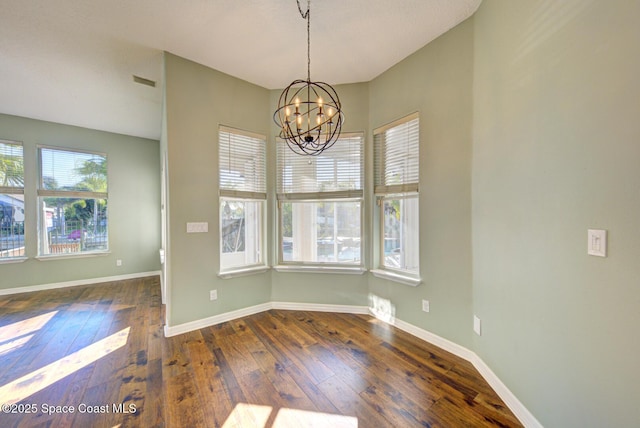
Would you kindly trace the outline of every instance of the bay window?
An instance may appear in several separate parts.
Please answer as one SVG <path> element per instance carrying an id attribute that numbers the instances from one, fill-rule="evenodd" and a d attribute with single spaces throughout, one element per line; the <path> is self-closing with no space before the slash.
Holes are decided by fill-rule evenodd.
<path id="1" fill-rule="evenodd" d="M 347 134 L 343 133 L 336 143 L 329 149 L 316 156 L 301 156 L 294 153 L 284 144 L 277 144 L 277 193 L 279 228 L 279 247 L 278 263 L 286 265 L 344 265 L 359 266 L 363 265 L 362 248 L 363 156 L 363 134 Z"/>
<path id="2" fill-rule="evenodd" d="M 374 130 L 374 190 L 379 210 L 380 240 L 378 250 L 379 257 L 378 268 L 412 278 L 419 278 L 419 201 L 418 196 L 419 174 L 419 119 L 417 113 Z"/>
<path id="3" fill-rule="evenodd" d="M 264 234 L 266 194 L 266 137 L 241 130 L 220 126 L 219 131 L 219 199 L 220 221 L 220 272 L 224 273 L 253 267 L 264 266 L 266 262 L 264 247 Z"/>

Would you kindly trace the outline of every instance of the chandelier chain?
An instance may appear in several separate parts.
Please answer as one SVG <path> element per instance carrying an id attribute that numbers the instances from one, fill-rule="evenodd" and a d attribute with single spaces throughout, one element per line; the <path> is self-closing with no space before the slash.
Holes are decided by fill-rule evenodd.
<path id="1" fill-rule="evenodd" d="M 300 155 L 317 156 L 330 147 L 339 139 L 344 119 L 344 115 L 338 95 L 333 87 L 323 82 L 312 82 L 310 75 L 311 64 L 310 47 L 310 4 L 311 0 L 307 0 L 307 9 L 303 11 L 301 4 L 302 0 L 296 0 L 301 17 L 307 21 L 307 80 L 296 79 L 286 88 L 281 93 L 273 119 L 280 128 L 278 138 L 282 139 L 294 153 Z"/>
<path id="2" fill-rule="evenodd" d="M 296 0 L 297 2 L 298 9 L 301 15 L 301 17 L 307 21 L 307 61 L 307 81 L 311 81 L 310 76 L 310 18 L 310 0 L 307 0 L 307 9 L 304 13 L 300 5 L 300 0 Z"/>

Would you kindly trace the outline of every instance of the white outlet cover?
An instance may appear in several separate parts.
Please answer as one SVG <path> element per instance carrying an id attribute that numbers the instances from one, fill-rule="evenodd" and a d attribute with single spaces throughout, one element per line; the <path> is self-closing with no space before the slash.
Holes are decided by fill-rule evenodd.
<path id="1" fill-rule="evenodd" d="M 474 316 L 473 328 L 475 333 L 480 336 L 481 334 L 481 322 L 480 318 L 475 315 Z"/>
<path id="2" fill-rule="evenodd" d="M 424 312 L 428 312 L 430 311 L 429 300 L 422 300 L 422 309 Z"/>
<path id="3" fill-rule="evenodd" d="M 210 300 L 212 301 L 217 300 L 217 290 L 211 290 L 210 293 Z"/>

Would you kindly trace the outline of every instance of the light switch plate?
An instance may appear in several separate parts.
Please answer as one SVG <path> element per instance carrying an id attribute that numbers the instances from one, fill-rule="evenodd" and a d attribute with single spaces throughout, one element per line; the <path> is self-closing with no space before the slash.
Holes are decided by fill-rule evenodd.
<path id="1" fill-rule="evenodd" d="M 187 225 L 187 233 L 207 233 L 208 231 L 208 223 L 206 222 L 188 222 Z"/>
<path id="2" fill-rule="evenodd" d="M 607 255 L 607 230 L 600 230 L 588 229 L 588 254 L 593 256 L 606 257 Z"/>

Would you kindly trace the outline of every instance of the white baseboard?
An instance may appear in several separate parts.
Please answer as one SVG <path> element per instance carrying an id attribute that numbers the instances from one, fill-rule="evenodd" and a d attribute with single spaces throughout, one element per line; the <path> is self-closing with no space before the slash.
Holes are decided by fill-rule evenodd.
<path id="1" fill-rule="evenodd" d="M 469 360 L 493 389 L 525 427 L 530 428 L 543 428 L 543 426 L 535 417 L 518 399 L 507 387 L 481 358 L 477 354 L 473 353 L 473 359 Z"/>
<path id="2" fill-rule="evenodd" d="M 395 318 L 391 324 L 404 331 L 410 334 L 434 345 L 470 362 L 473 358 L 477 358 L 476 354 L 464 347 L 426 330 L 422 329 L 411 324 Z"/>
<path id="3" fill-rule="evenodd" d="M 379 318 L 412 335 L 436 346 L 472 363 L 478 371 L 525 427 L 532 428 L 544 428 L 540 423 L 504 384 L 477 354 L 470 350 L 433 333 L 398 319 L 387 319 Z M 211 326 L 272 309 L 310 311 L 363 314 L 373 314 L 368 307 L 362 306 L 285 302 L 269 302 L 266 303 L 174 326 L 165 326 L 165 336 L 169 337 Z"/>
<path id="4" fill-rule="evenodd" d="M 410 334 L 434 345 L 472 363 L 477 370 L 524 426 L 528 428 L 543 428 L 542 424 L 529 411 L 506 386 L 482 359 L 474 352 L 464 347 L 435 334 L 398 319 L 390 320 L 378 317 L 377 318 L 389 323 Z M 374 312 L 372 316 L 376 316 Z"/>
<path id="5" fill-rule="evenodd" d="M 198 320 L 173 326 L 165 325 L 164 329 L 165 337 L 170 337 L 208 327 L 247 316 L 266 311 L 272 309 L 272 305 L 270 302 L 261 304 L 221 314 Z"/>
<path id="6" fill-rule="evenodd" d="M 165 325 L 164 331 L 166 337 L 169 337 L 193 331 L 225 322 L 273 309 L 308 311 L 346 313 L 361 314 L 368 314 L 368 308 L 364 306 L 338 305 L 306 303 L 276 302 L 268 302 L 266 303 L 257 305 L 229 312 L 194 321 L 172 326 Z"/>
<path id="7" fill-rule="evenodd" d="M 346 313 L 352 314 L 369 314 L 368 307 L 364 306 L 346 305 L 323 304 L 307 303 L 285 302 L 272 302 L 272 309 L 289 310 L 325 312 Z"/>
<path id="8" fill-rule="evenodd" d="M 88 285 L 106 282 L 110 282 L 131 279 L 160 275 L 160 271 L 152 271 L 150 272 L 145 272 L 105 277 L 77 280 L 64 282 L 44 284 L 31 286 L 18 287 L 6 289 L 0 289 L 0 295 L 8 295 L 21 293 L 38 291 L 69 287 Z"/>

